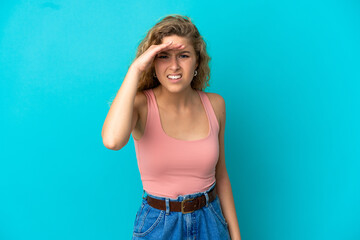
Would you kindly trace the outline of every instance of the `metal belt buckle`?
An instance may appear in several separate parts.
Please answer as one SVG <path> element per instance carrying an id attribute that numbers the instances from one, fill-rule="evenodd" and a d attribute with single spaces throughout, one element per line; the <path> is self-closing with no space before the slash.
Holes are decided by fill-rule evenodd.
<path id="1" fill-rule="evenodd" d="M 186 199 L 181 202 L 181 212 L 184 214 L 194 212 L 194 210 L 185 212 L 184 209 L 185 205 L 183 204 L 188 201 L 194 200 L 196 198 L 192 198 L 190 199 Z"/>

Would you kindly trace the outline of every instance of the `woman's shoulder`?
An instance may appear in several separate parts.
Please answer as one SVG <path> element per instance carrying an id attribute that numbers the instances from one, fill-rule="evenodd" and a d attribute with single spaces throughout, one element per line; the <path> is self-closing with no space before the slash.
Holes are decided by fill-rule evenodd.
<path id="1" fill-rule="evenodd" d="M 145 94 L 145 91 L 147 90 L 143 90 L 141 91 L 137 91 L 135 97 L 135 105 L 136 103 L 140 104 L 143 104 L 147 102 L 147 98 Z"/>
<path id="2" fill-rule="evenodd" d="M 218 93 L 204 92 L 207 95 L 212 106 L 219 123 L 219 125 L 220 127 L 220 123 L 225 120 L 225 101 L 223 97 L 219 94 Z"/>
<path id="3" fill-rule="evenodd" d="M 217 93 L 207 92 L 203 92 L 206 94 L 210 101 L 214 109 L 215 107 L 218 108 L 224 108 L 225 106 L 225 102 L 224 98 L 219 94 Z"/>

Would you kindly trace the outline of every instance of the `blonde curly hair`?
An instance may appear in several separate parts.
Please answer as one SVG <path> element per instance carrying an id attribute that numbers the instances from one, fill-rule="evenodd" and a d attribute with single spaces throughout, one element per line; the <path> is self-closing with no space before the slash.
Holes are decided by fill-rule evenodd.
<path id="1" fill-rule="evenodd" d="M 206 50 L 206 44 L 203 38 L 200 34 L 198 30 L 189 17 L 175 14 L 176 15 L 169 15 L 163 18 L 150 29 L 145 37 L 138 46 L 136 56 L 134 60 L 144 53 L 150 46 L 156 44 L 156 45 L 161 44 L 163 38 L 171 35 L 175 35 L 188 38 L 193 45 L 197 58 L 198 65 L 197 70 L 198 74 L 193 79 L 190 86 L 194 89 L 203 91 L 209 85 L 210 75 L 210 69 L 209 64 L 210 58 Z M 152 66 L 147 71 L 143 72 L 140 78 L 137 89 L 137 92 L 155 87 L 161 84 L 153 75 L 155 71 L 153 63 Z"/>

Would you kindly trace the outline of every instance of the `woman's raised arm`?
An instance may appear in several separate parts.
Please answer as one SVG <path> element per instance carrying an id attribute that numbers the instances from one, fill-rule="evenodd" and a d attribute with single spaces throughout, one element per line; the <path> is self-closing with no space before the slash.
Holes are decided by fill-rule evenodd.
<path id="1" fill-rule="evenodd" d="M 110 109 L 104 122 L 101 135 L 102 135 L 103 143 L 108 149 L 119 150 L 126 145 L 130 137 L 131 133 L 139 118 L 138 107 L 134 104 L 139 80 L 142 73 L 150 67 L 155 57 L 159 52 L 171 49 L 182 49 L 184 46 L 180 44 L 172 44 L 172 42 L 151 46 L 132 63 L 116 96 L 111 105 Z"/>

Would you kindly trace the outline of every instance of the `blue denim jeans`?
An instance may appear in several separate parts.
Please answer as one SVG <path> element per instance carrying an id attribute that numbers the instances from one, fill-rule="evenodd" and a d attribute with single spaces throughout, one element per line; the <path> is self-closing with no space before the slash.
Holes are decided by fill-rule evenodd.
<path id="1" fill-rule="evenodd" d="M 166 210 L 161 210 L 154 208 L 148 204 L 144 196 L 142 200 L 141 205 L 137 212 L 135 219 L 133 233 L 133 240 L 141 239 L 168 240 L 225 240 L 230 239 L 228 224 L 223 215 L 218 195 L 212 202 L 208 202 L 208 192 L 215 187 L 216 181 L 207 191 L 186 195 L 180 195 L 176 199 L 160 197 L 149 194 L 144 190 L 144 193 L 152 197 L 166 201 Z M 179 201 L 200 196 L 201 195 L 205 195 L 207 201 L 207 205 L 193 212 L 188 213 L 176 212 L 171 212 L 169 209 L 169 201 Z"/>

